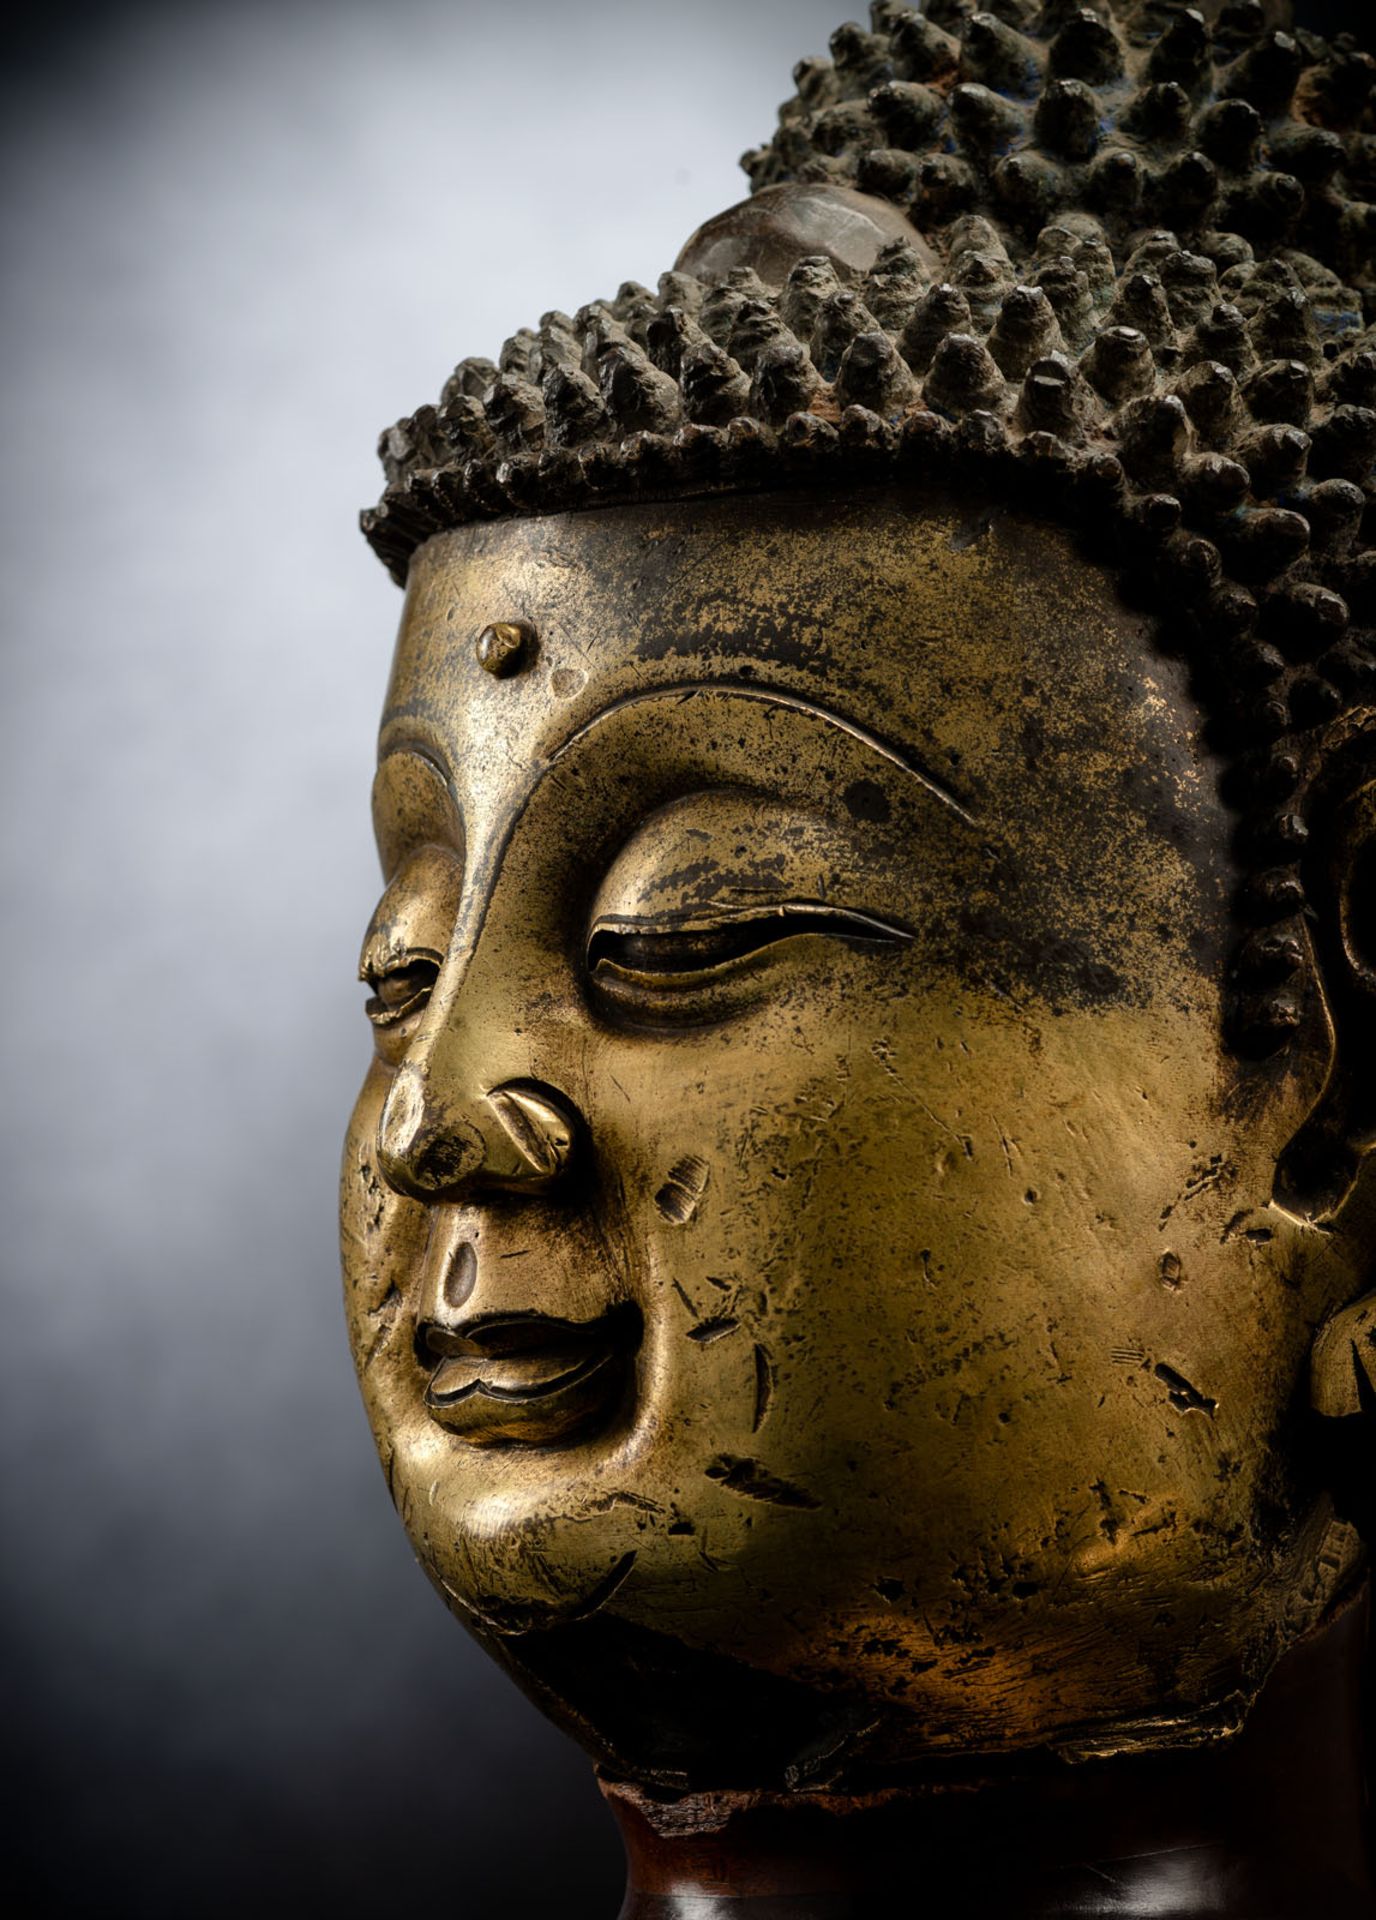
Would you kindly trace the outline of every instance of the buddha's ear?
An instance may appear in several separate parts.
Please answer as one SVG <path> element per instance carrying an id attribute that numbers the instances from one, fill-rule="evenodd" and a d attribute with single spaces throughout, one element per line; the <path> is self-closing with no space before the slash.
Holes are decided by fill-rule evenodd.
<path id="1" fill-rule="evenodd" d="M 1327 757 L 1327 773 L 1307 812 L 1312 850 L 1305 867 L 1305 891 L 1313 917 L 1314 948 L 1335 1037 L 1329 1073 L 1317 1104 L 1280 1159 L 1275 1198 L 1291 1212 L 1323 1228 L 1341 1212 L 1340 1229 L 1372 1247 L 1373 1281 L 1376 1271 L 1376 1050 L 1376 714 L 1355 715 Z M 1322 1420 L 1329 1479 L 1339 1511 L 1369 1538 L 1376 1537 L 1376 1292 L 1367 1292 L 1327 1321 L 1316 1336 L 1310 1362 L 1310 1401 Z"/>
<path id="2" fill-rule="evenodd" d="M 1355 1526 L 1369 1546 L 1376 1541 L 1376 1294 L 1369 1293 L 1332 1317 L 1318 1332 L 1310 1358 L 1310 1405 L 1320 1418 L 1315 1427 L 1316 1464 L 1331 1495 L 1337 1515 Z"/>
<path id="3" fill-rule="evenodd" d="M 1282 1154 L 1277 1171 L 1274 1199 L 1289 1212 L 1318 1226 L 1326 1223 L 1347 1205 L 1359 1183 L 1368 1184 L 1376 1167 L 1371 1151 L 1376 1144 L 1376 712 L 1350 716 L 1342 738 L 1326 755 L 1322 781 L 1306 810 L 1310 836 L 1304 876 L 1316 958 L 1335 1037 L 1328 1077 L 1315 1107 Z"/>

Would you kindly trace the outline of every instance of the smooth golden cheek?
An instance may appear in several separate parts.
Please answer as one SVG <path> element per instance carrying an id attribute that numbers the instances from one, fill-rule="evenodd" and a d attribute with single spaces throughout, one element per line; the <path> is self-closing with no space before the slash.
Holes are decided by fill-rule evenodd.
<path id="1" fill-rule="evenodd" d="M 1052 1058 L 1032 1080 L 1009 1034 L 1002 1063 L 995 1032 L 978 1044 L 981 1074 L 1004 1081 L 1003 1119 L 922 1097 L 915 1071 L 898 1098 L 872 1058 L 853 1050 L 805 1084 L 770 1084 L 767 1123 L 750 1123 L 701 1157 L 713 1168 L 691 1221 L 659 1253 L 661 1282 L 685 1294 L 686 1337 L 724 1279 L 723 1315 L 735 1324 L 712 1340 L 724 1386 L 742 1337 L 764 1352 L 772 1391 L 757 1448 L 807 1481 L 851 1448 L 865 1457 L 858 1491 L 888 1482 L 887 1534 L 968 1536 L 974 1510 L 996 1530 L 1004 1513 L 1053 1515 L 1071 1486 L 1087 1494 L 1107 1462 L 1133 1483 L 1133 1505 L 1173 1500 L 1205 1515 L 1248 1494 L 1219 1469 L 1226 1448 L 1272 1417 L 1293 1387 L 1292 1369 L 1255 1366 L 1256 1267 L 1264 1246 L 1239 1231 L 1222 1250 L 1211 1186 L 1199 1186 L 1197 1137 L 1178 1137 L 1138 1088 L 1113 1114 L 1103 1102 L 1094 1125 L 1062 1127 L 1060 1150 L 1041 1154 L 1023 1141 L 1047 1137 L 1049 1112 L 1067 1104 Z M 1122 1048 L 1122 1038 L 1090 1020 L 1062 1049 L 1080 1060 Z M 1104 1564 L 1103 1510 L 1087 1496 L 1077 1537 L 1098 1568 Z M 1303 1313 L 1270 1334 L 1294 1364 L 1307 1334 Z M 1180 1211 L 1169 1238 L 1187 1252 L 1162 1266 L 1162 1215 Z M 1255 1190 L 1259 1169 L 1232 1168 L 1234 1190 Z M 897 1154 L 916 1172 L 906 1193 L 892 1171 Z M 708 1108 L 725 1089 L 708 1082 Z"/>

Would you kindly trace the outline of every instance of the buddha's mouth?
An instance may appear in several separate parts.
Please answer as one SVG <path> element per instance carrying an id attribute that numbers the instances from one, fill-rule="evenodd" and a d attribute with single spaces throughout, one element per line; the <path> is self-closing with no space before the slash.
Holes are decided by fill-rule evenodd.
<path id="1" fill-rule="evenodd" d="M 625 1402 L 634 1355 L 640 1340 L 640 1319 L 633 1309 L 617 1308 L 591 1322 L 574 1323 L 535 1313 L 509 1314 L 471 1322 L 445 1338 L 445 1351 L 433 1368 L 423 1397 L 430 1417 L 447 1431 L 474 1445 L 566 1446 L 611 1422 Z"/>

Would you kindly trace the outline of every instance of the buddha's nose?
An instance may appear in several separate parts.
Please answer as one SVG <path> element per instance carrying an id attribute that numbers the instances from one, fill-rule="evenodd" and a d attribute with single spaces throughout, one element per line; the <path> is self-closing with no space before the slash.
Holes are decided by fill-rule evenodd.
<path id="1" fill-rule="evenodd" d="M 466 1102 L 456 1101 L 428 1081 L 420 1066 L 409 1064 L 400 1067 L 386 1100 L 379 1124 L 379 1160 L 383 1176 L 394 1190 L 428 1203 L 460 1198 L 473 1191 L 490 1188 L 530 1194 L 546 1193 L 566 1176 L 582 1129 L 575 1106 L 559 1091 L 535 1080 L 509 1080 Z"/>

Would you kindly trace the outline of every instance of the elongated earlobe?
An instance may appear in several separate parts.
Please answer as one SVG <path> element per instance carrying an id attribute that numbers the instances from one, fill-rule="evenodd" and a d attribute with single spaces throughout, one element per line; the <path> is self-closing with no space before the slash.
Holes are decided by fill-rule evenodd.
<path id="1" fill-rule="evenodd" d="M 1323 985 L 1334 1026 L 1334 1051 L 1328 1079 L 1314 1109 L 1280 1158 L 1275 1187 L 1276 1202 L 1297 1217 L 1324 1226 L 1348 1205 L 1376 1140 L 1376 771 L 1376 716 L 1366 715 L 1367 724 L 1335 758 L 1336 773 L 1327 796 L 1319 796 L 1311 824 L 1312 853 L 1306 870 L 1306 891 L 1316 913 L 1314 937 Z"/>
<path id="2" fill-rule="evenodd" d="M 1368 1293 L 1335 1315 L 1319 1330 L 1310 1359 L 1310 1404 L 1315 1414 L 1319 1469 L 1338 1517 L 1352 1524 L 1369 1546 L 1376 1540 L 1376 1293 Z"/>
<path id="3" fill-rule="evenodd" d="M 1311 1357 L 1310 1401 L 1315 1412 L 1327 1419 L 1341 1420 L 1359 1417 L 1370 1423 L 1376 1438 L 1376 1294 L 1367 1294 L 1330 1319 L 1318 1332 Z"/>

